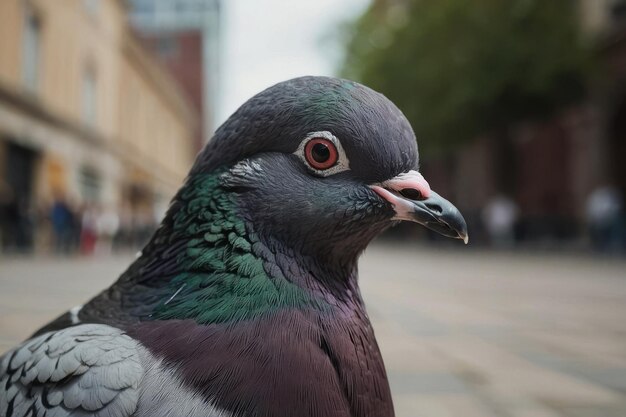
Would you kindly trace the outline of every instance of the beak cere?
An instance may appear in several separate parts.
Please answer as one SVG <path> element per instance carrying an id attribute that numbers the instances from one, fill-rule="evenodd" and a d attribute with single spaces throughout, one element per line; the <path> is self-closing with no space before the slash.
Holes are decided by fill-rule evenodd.
<path id="1" fill-rule="evenodd" d="M 430 189 L 429 185 L 420 173 L 412 170 L 377 185 L 371 185 L 372 190 L 393 206 L 396 214 L 392 219 L 416 222 L 445 236 L 460 239 L 468 243 L 467 225 L 459 210 L 451 203 Z"/>

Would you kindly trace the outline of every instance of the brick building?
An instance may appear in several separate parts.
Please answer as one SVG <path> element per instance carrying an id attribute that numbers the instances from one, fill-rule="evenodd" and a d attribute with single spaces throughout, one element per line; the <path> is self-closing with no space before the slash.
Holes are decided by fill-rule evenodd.
<path id="1" fill-rule="evenodd" d="M 2 0 L 0 4 L 0 203 L 5 208 L 3 221 L 5 228 L 19 222 L 32 223 L 33 213 L 43 209 L 53 200 L 62 196 L 77 205 L 92 203 L 111 210 L 119 210 L 124 206 L 134 218 L 158 216 L 182 181 L 195 156 L 194 129 L 198 122 L 193 106 L 172 78 L 140 43 L 127 25 L 127 4 L 121 0 L 61 0 L 53 2 L 41 0 Z M 34 228 L 23 227 L 24 245 L 29 246 Z M 21 220 L 10 220 L 7 209 Z"/>
<path id="2" fill-rule="evenodd" d="M 201 118 L 201 122 L 196 133 L 196 145 L 199 149 L 211 136 L 215 129 L 216 108 L 219 97 L 219 81 L 221 0 L 131 0 L 129 14 L 131 23 L 145 44 L 164 65 L 178 82 Z"/>

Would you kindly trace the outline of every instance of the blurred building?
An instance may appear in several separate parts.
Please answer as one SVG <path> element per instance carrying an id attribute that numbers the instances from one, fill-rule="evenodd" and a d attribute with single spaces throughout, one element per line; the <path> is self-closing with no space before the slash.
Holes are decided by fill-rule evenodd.
<path id="1" fill-rule="evenodd" d="M 601 71 L 588 85 L 589 97 L 585 102 L 562 109 L 553 117 L 546 120 L 522 122 L 510 127 L 504 149 L 497 149 L 496 142 L 503 143 L 487 133 L 450 154 L 423 163 L 423 169 L 428 180 L 442 188 L 442 194 L 455 195 L 455 201 L 460 201 L 473 226 L 480 224 L 481 211 L 502 193 L 511 197 L 519 207 L 520 215 L 516 234 L 518 239 L 529 241 L 575 239 L 586 234 L 588 201 L 593 192 L 604 187 L 609 187 L 622 196 L 626 196 L 626 0 L 579 0 L 582 35 L 594 47 Z M 479 228 L 471 233 L 476 243 L 486 237 Z"/>
<path id="2" fill-rule="evenodd" d="M 220 15 L 221 11 L 220 0 L 130 0 L 130 19 L 131 23 L 145 43 L 165 65 L 179 82 L 195 108 L 202 117 L 202 123 L 196 135 L 197 146 L 201 147 L 212 134 L 215 129 L 215 118 L 216 106 L 219 96 Z"/>
<path id="3" fill-rule="evenodd" d="M 127 4 L 121 0 L 1 0 L 0 5 L 0 205 L 5 224 L 15 224 L 15 216 L 22 216 L 24 241 L 32 240 L 35 215 L 56 199 L 65 199 L 75 206 L 92 203 L 111 210 L 124 210 L 134 221 L 151 222 L 163 209 L 185 176 L 195 155 L 194 130 L 198 122 L 193 108 L 172 77 L 142 46 L 127 25 Z"/>
<path id="4" fill-rule="evenodd" d="M 600 53 L 606 64 L 607 70 L 607 83 L 600 92 L 598 105 L 604 115 L 602 126 L 604 141 L 603 153 L 606 157 L 603 163 L 605 174 L 624 195 L 626 195 L 626 136 L 626 0 L 603 0 L 595 3 L 591 0 L 584 0 L 599 9 L 600 23 L 596 29 L 592 27 L 590 35 L 595 39 L 599 46 Z"/>

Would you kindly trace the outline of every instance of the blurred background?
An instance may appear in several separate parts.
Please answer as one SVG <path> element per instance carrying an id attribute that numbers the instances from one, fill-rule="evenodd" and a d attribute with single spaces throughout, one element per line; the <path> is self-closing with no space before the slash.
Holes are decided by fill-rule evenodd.
<path id="1" fill-rule="evenodd" d="M 468 219 L 473 246 L 541 248 L 623 254 L 626 246 L 623 194 L 626 190 L 626 87 L 626 3 L 612 0 L 480 2 L 387 0 L 322 1 L 292 4 L 277 0 L 220 2 L 195 0 L 68 1 L 5 0 L 0 8 L 0 224 L 2 251 L 12 253 L 90 253 L 140 246 L 153 230 L 199 149 L 219 124 L 250 96 L 275 82 L 305 74 L 338 75 L 363 82 L 392 98 L 412 122 L 420 145 L 422 171 L 433 187 L 456 203 Z M 405 228 L 395 234 L 419 233 Z"/>
<path id="2" fill-rule="evenodd" d="M 1 0 L 0 5 L 0 352 L 9 348 L 41 324 L 109 284 L 153 232 L 199 150 L 217 128 L 245 100 L 273 83 L 306 74 L 341 76 L 359 81 L 389 96 L 411 120 L 419 142 L 422 173 L 434 189 L 455 203 L 469 221 L 470 247 L 461 247 L 412 225 L 391 230 L 364 255 L 362 285 L 389 370 L 398 416 L 626 416 L 626 117 L 626 0 L 437 0 L 361 0 L 298 2 L 267 0 Z"/>

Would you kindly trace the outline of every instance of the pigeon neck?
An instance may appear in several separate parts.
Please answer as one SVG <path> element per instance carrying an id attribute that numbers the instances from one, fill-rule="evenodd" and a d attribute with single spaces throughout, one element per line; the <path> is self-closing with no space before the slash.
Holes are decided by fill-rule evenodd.
<path id="1" fill-rule="evenodd" d="M 144 281 L 154 274 L 160 300 L 148 316 L 152 319 L 191 319 L 201 324 L 207 324 L 254 319 L 283 309 L 301 309 L 327 311 L 338 301 L 352 302 L 356 284 L 356 267 L 348 264 L 339 269 L 344 279 L 329 279 L 325 282 L 316 278 L 329 275 L 315 260 L 304 257 L 296 262 L 298 256 L 279 242 L 263 239 L 256 234 L 250 222 L 246 222 L 238 213 L 235 194 L 227 192 L 220 187 L 219 173 L 190 177 L 179 193 L 162 227 L 143 253 L 149 259 L 142 271 L 140 280 Z M 170 265 L 169 278 L 158 285 L 158 280 L 163 280 L 163 265 Z"/>

